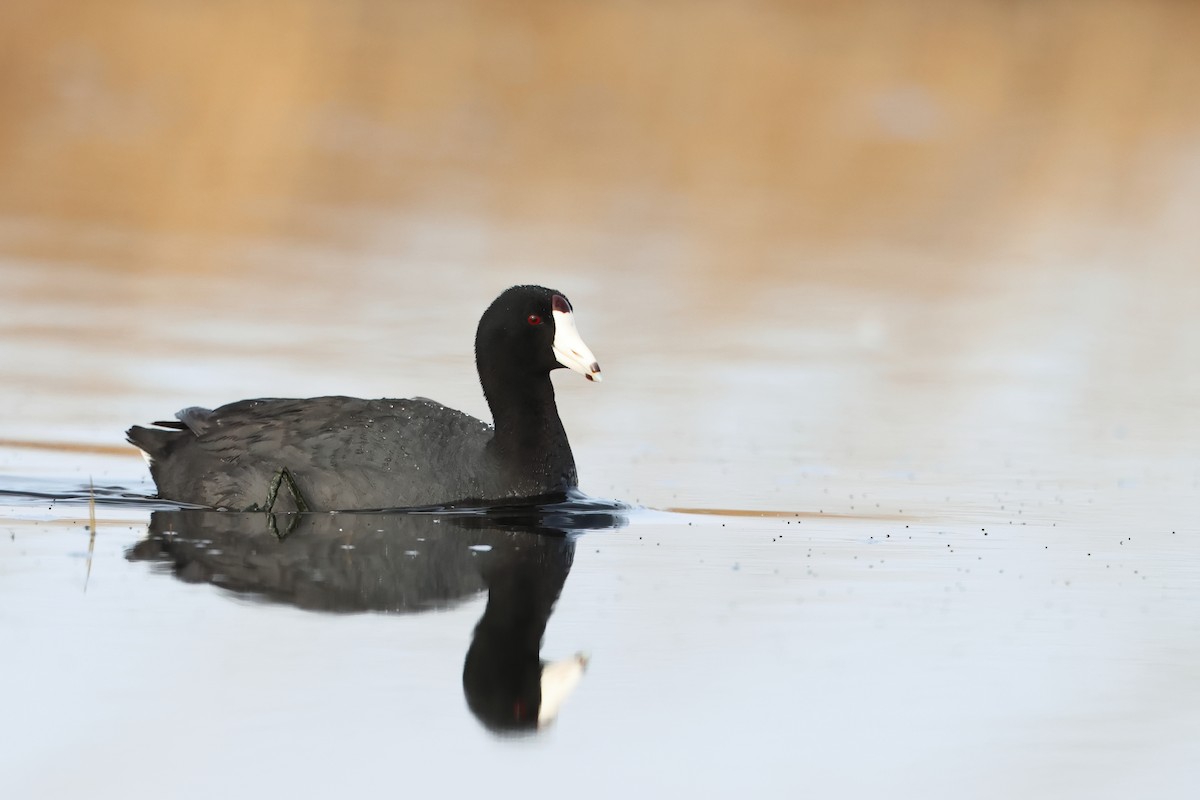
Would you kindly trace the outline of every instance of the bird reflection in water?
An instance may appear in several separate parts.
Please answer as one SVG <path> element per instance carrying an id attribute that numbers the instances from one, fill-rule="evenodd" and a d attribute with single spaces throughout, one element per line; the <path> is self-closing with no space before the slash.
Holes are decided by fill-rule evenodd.
<path id="1" fill-rule="evenodd" d="M 474 631 L 463 668 L 463 687 L 469 709 L 493 732 L 536 731 L 551 722 L 582 676 L 587 660 L 581 653 L 556 662 L 541 661 L 540 646 L 547 623 L 572 565 L 576 532 L 624 526 L 622 507 L 590 501 L 572 500 L 558 503 L 488 510 L 484 512 L 288 514 L 238 513 L 197 510 L 159 511 L 153 513 L 147 537 L 128 551 L 129 559 L 160 562 L 184 582 L 209 583 L 237 593 L 315 611 L 413 613 L 455 606 L 487 590 L 487 606 Z"/>

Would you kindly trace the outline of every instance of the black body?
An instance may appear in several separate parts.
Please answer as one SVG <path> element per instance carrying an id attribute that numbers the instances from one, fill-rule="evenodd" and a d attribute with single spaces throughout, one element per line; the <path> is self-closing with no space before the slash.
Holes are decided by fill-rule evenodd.
<path id="1" fill-rule="evenodd" d="M 578 485 L 574 459 L 556 407 L 549 373 L 560 366 L 553 353 L 555 301 L 570 309 L 562 294 L 537 286 L 518 286 L 505 291 L 490 305 L 478 324 L 475 347 L 480 380 L 495 426 L 425 398 L 367 400 L 344 397 L 245 400 L 214 409 L 188 408 L 177 415 L 179 422 L 157 423 L 157 428 L 131 427 L 127 438 L 149 456 L 151 473 L 161 497 L 185 503 L 236 510 L 334 510 L 393 508 L 471 502 L 488 502 L 559 495 Z"/>

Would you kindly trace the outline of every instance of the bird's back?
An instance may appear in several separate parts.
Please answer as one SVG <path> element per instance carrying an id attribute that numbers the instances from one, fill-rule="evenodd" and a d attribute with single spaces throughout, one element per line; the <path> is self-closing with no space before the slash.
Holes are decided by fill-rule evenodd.
<path id="1" fill-rule="evenodd" d="M 322 397 L 309 399 L 263 399 L 240 401 L 212 410 L 190 408 L 178 413 L 179 422 L 164 428 L 133 427 L 127 432 L 130 441 L 146 452 L 161 497 L 184 502 L 239 510 L 252 509 L 295 510 L 296 492 L 310 510 L 361 509 L 430 505 L 481 498 L 490 493 L 487 445 L 492 435 L 491 427 L 479 419 L 424 398 L 367 400 L 345 397 Z"/>

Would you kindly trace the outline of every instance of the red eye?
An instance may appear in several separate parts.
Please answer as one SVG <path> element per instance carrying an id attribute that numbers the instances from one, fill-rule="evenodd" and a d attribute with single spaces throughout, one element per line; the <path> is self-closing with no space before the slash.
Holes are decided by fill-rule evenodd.
<path id="1" fill-rule="evenodd" d="M 539 325 L 543 323 L 542 317 L 536 314 L 531 314 L 527 317 L 527 321 L 529 325 L 534 326 Z"/>

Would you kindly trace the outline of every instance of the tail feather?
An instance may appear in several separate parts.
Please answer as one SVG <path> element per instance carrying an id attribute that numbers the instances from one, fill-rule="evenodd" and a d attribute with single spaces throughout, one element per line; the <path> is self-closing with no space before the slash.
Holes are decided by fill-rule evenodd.
<path id="1" fill-rule="evenodd" d="M 153 428 L 134 426 L 126 431 L 128 441 L 143 451 L 150 462 L 165 458 L 182 442 L 189 438 L 203 434 L 211 424 L 212 410 L 200 407 L 189 407 L 178 412 L 175 420 L 152 422 Z"/>
<path id="2" fill-rule="evenodd" d="M 178 430 L 168 430 L 148 428 L 140 426 L 134 426 L 126 431 L 127 441 L 139 448 L 153 461 L 165 458 L 174 448 L 180 438 L 183 434 Z"/>

